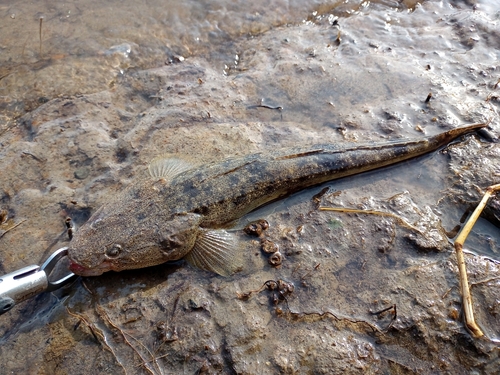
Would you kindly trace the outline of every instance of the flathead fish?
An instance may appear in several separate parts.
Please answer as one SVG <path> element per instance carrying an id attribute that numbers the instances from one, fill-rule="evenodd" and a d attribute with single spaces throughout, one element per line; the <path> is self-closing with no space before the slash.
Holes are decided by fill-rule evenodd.
<path id="1" fill-rule="evenodd" d="M 415 140 L 393 141 L 382 143 L 354 144 L 346 146 L 325 145 L 297 148 L 291 148 L 227 159 L 221 162 L 202 165 L 195 165 L 178 156 L 164 155 L 153 160 L 149 166 L 149 176 L 138 180 L 97 210 L 93 215 L 75 234 L 69 246 L 70 269 L 77 274 L 85 276 L 99 275 L 110 270 L 118 271 L 147 267 L 183 258 L 196 267 L 226 276 L 235 272 L 241 265 L 241 253 L 238 249 L 231 233 L 226 231 L 237 219 L 261 206 L 310 186 L 386 166 L 436 150 L 461 135 L 482 127 L 487 124 L 474 124 L 456 128 L 437 135 Z"/>

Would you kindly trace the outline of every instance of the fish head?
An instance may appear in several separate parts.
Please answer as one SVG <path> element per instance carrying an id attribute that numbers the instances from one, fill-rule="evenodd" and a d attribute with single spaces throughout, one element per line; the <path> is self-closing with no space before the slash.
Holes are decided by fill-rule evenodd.
<path id="1" fill-rule="evenodd" d="M 167 219 L 155 217 L 150 217 L 138 211 L 121 212 L 112 207 L 105 206 L 100 209 L 80 228 L 76 232 L 69 246 L 68 255 L 70 262 L 70 270 L 76 274 L 83 276 L 96 276 L 111 270 L 118 271 L 148 267 L 184 257 L 194 246 L 199 229 L 200 216 L 195 214 L 180 214 L 171 216 Z"/>

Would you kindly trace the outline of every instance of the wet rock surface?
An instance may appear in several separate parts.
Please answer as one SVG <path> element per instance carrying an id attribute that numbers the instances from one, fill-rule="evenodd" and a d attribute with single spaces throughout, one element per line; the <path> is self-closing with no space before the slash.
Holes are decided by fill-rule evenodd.
<path id="1" fill-rule="evenodd" d="M 192 268 L 183 261 L 150 268 L 81 279 L 71 286 L 27 301 L 0 317 L 0 361 L 6 373 L 74 374 L 87 373 L 321 374 L 412 373 L 491 374 L 498 372 L 500 324 L 500 259 L 498 251 L 498 230 L 483 218 L 469 240 L 466 258 L 477 320 L 487 337 L 475 340 L 463 326 L 456 259 L 446 233 L 458 223 L 464 211 L 478 202 L 487 186 L 498 183 L 499 145 L 480 135 L 467 135 L 441 151 L 399 165 L 346 179 L 307 190 L 247 215 L 233 229 L 244 253 L 245 268 L 228 279 Z M 27 97 L 20 88 L 6 103 L 0 138 L 0 201 L 3 219 L 0 225 L 0 274 L 31 264 L 40 264 L 53 250 L 68 244 L 65 219 L 71 217 L 77 230 L 101 204 L 136 179 L 147 178 L 147 163 L 160 153 L 179 153 L 198 161 L 215 161 L 227 157 L 301 144 L 360 142 L 423 137 L 463 123 L 491 120 L 489 132 L 498 137 L 498 50 L 499 10 L 487 2 L 427 2 L 421 3 L 320 5 L 310 13 L 292 8 L 288 17 L 257 21 L 257 13 L 244 13 L 254 22 L 252 28 L 234 17 L 227 27 L 235 31 L 192 54 L 172 53 L 172 63 L 143 66 L 129 56 L 123 46 L 101 56 L 103 60 L 117 58 L 123 72 L 113 78 L 113 84 L 73 91 L 74 81 L 68 78 L 68 90 L 52 95 L 43 89 L 40 95 L 47 98 L 25 112 L 14 108 Z M 396 216 L 319 211 L 319 206 L 345 207 L 392 213 Z M 248 224 L 264 218 L 269 225 L 254 238 L 243 231 Z M 270 255 L 260 249 L 264 246 L 281 254 L 280 264 L 269 264 Z M 59 59 L 42 65 L 56 70 Z M 11 73 L 0 84 L 13 85 Z M 243 14 L 235 8 L 219 14 Z M 98 81 L 109 79 L 104 70 Z"/>

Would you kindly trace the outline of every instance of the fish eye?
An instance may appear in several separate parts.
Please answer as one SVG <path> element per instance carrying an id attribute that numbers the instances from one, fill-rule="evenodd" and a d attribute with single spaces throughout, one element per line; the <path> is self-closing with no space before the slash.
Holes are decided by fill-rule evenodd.
<path id="1" fill-rule="evenodd" d="M 105 253 L 107 257 L 111 258 L 115 258 L 120 254 L 122 250 L 122 246 L 118 244 L 115 244 L 109 248 L 106 249 Z"/>

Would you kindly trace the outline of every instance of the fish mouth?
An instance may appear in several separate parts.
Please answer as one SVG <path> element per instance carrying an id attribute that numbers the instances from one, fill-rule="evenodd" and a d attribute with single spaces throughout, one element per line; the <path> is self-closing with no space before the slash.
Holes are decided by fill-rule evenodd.
<path id="1" fill-rule="evenodd" d="M 103 263 L 96 267 L 91 268 L 87 268 L 76 263 L 72 261 L 71 262 L 69 266 L 70 271 L 78 275 L 83 276 L 98 276 L 109 270 L 110 270 L 110 268 L 108 264 Z"/>

